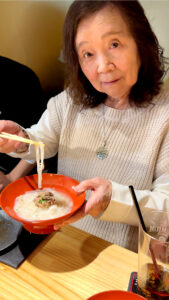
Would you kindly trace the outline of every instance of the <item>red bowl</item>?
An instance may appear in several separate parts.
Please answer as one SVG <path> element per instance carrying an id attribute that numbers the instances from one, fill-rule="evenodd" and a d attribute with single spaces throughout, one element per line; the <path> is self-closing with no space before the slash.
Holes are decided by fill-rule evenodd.
<path id="1" fill-rule="evenodd" d="M 24 194 L 25 192 L 30 191 L 37 189 L 38 176 L 37 174 L 24 177 L 17 180 L 11 183 L 1 192 L 0 199 L 2 209 L 11 217 L 18 221 L 22 223 L 23 227 L 27 230 L 33 233 L 40 234 L 48 234 L 54 231 L 53 225 L 61 222 L 66 220 L 73 214 L 81 207 L 85 200 L 85 193 L 78 195 L 76 193 L 71 187 L 79 184 L 79 182 L 72 178 L 62 175 L 42 173 L 42 188 L 51 188 L 55 190 L 64 194 L 70 198 L 73 204 L 70 212 L 60 217 L 44 220 L 31 221 L 24 219 L 18 215 L 14 210 L 15 201 L 17 197 Z"/>
<path id="2" fill-rule="evenodd" d="M 126 291 L 117 290 L 113 290 L 111 291 L 107 291 L 96 294 L 87 299 L 88 300 L 113 300 L 111 299 L 120 300 L 146 300 L 145 298 L 134 293 Z"/>

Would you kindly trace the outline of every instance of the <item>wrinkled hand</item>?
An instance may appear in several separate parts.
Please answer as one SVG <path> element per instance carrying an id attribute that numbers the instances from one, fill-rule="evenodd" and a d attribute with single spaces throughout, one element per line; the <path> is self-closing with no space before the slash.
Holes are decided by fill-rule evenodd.
<path id="1" fill-rule="evenodd" d="M 57 230 L 64 226 L 65 225 L 72 223 L 84 217 L 88 214 L 93 215 L 91 216 L 96 217 L 100 214 L 105 211 L 110 202 L 112 193 L 112 186 L 110 181 L 102 178 L 95 178 L 83 181 L 78 185 L 74 187 L 74 190 L 79 194 L 88 190 L 91 190 L 91 194 L 89 198 L 79 210 L 72 216 L 67 220 L 62 223 L 61 223 L 54 225 L 54 229 Z"/>
<path id="2" fill-rule="evenodd" d="M 20 149 L 21 150 L 25 148 L 25 143 L 17 142 L 17 141 L 0 138 L 0 152 L 4 153 L 8 153 L 16 151 L 16 149 Z M 17 136 L 25 137 L 24 133 L 23 132 L 18 124 L 12 121 L 2 120 L 0 120 L 0 133 L 4 131 L 5 132 L 12 134 L 19 135 Z"/>
<path id="3" fill-rule="evenodd" d="M 2 189 L 8 185 L 11 181 L 8 176 L 9 175 L 5 175 L 1 170 L 0 172 L 0 191 L 2 191 Z"/>

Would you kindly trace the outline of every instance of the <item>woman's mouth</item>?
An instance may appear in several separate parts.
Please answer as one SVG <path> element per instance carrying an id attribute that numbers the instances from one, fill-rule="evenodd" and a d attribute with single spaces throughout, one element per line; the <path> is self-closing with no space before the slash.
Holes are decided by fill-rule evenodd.
<path id="1" fill-rule="evenodd" d="M 114 84 L 118 81 L 120 80 L 118 79 L 114 79 L 116 80 L 108 81 L 102 81 L 102 84 L 105 85 L 109 85 Z"/>

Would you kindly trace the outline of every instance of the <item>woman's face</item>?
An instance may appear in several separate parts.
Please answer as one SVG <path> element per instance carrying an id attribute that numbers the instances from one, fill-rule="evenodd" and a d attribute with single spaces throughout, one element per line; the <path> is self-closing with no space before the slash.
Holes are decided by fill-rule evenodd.
<path id="1" fill-rule="evenodd" d="M 76 49 L 78 56 L 80 65 L 83 72 L 95 89 L 106 94 L 110 97 L 117 99 L 127 99 L 132 87 L 137 81 L 140 64 L 140 60 L 136 44 L 125 21 L 117 8 L 108 5 L 88 18 L 82 20 L 79 24 L 75 40 Z"/>

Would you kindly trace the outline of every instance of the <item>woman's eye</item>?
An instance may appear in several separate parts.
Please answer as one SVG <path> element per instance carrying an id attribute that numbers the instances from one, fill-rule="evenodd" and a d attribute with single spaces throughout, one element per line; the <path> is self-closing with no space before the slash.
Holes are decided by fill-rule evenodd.
<path id="1" fill-rule="evenodd" d="M 120 45 L 119 44 L 118 42 L 114 42 L 112 43 L 111 44 L 111 48 L 116 48 Z"/>
<path id="2" fill-rule="evenodd" d="M 92 54 L 88 52 L 84 53 L 83 57 L 84 55 L 84 58 L 88 58 L 92 56 Z"/>

